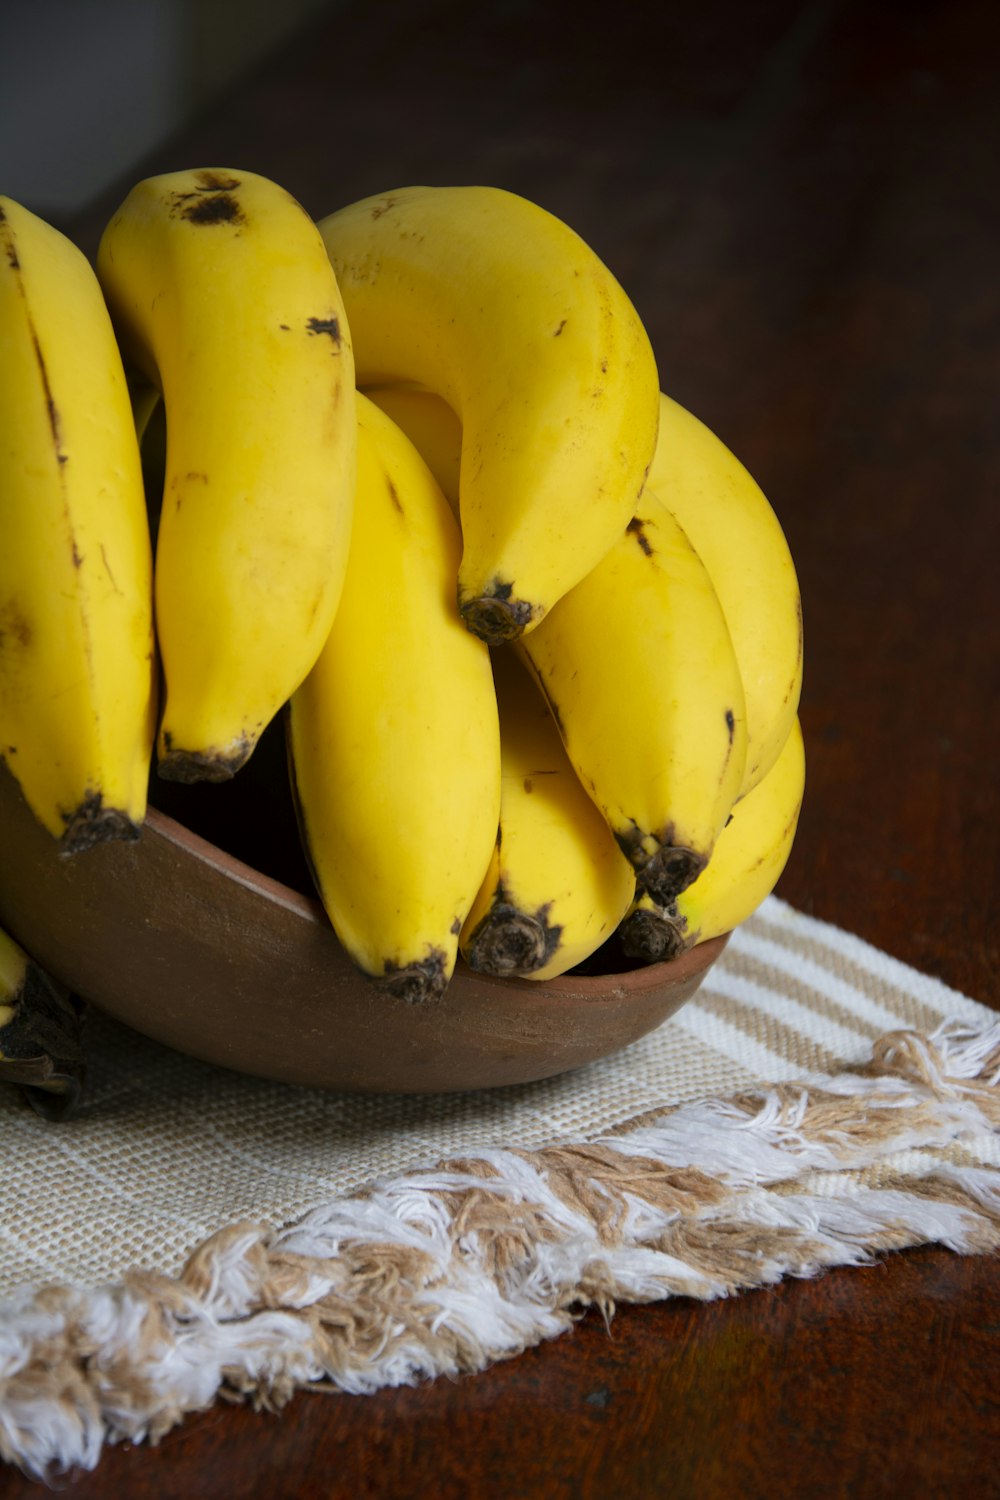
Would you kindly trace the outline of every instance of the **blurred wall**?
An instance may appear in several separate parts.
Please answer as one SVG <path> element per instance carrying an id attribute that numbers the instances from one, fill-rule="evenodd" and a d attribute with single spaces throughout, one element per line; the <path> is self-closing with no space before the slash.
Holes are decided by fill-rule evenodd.
<path id="1" fill-rule="evenodd" d="M 0 190 L 47 218 L 58 219 L 73 215 L 194 115 L 227 86 L 319 13 L 333 8 L 338 0 L 19 0 L 0 0 Z"/>

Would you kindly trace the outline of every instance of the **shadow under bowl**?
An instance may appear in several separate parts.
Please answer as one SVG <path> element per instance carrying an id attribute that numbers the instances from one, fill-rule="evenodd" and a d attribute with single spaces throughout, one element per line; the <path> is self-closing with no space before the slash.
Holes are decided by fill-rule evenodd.
<path id="1" fill-rule="evenodd" d="M 562 976 L 542 982 L 479 975 L 460 963 L 441 1001 L 412 1005 L 367 982 L 346 956 L 320 903 L 252 868 L 152 806 L 138 841 L 105 843 L 68 858 L 30 812 L 10 771 L 0 762 L 0 923 L 45 970 L 96 1007 L 149 1038 L 204 1061 L 281 1082 L 348 1091 L 419 1093 L 461 1091 L 534 1081 L 564 1072 L 615 1052 L 654 1029 L 690 999 L 725 946 L 725 936 L 700 945 L 671 961 L 616 974 Z"/>

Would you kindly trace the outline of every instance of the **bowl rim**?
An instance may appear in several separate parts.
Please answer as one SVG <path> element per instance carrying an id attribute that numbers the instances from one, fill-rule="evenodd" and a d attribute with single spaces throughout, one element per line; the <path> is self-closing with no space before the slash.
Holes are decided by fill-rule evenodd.
<path id="1" fill-rule="evenodd" d="M 456 971 L 478 981 L 537 993 L 542 986 L 546 995 L 571 994 L 577 1002 L 584 997 L 596 1000 L 620 995 L 623 985 L 633 994 L 678 982 L 711 967 L 726 946 L 732 933 L 726 933 L 693 946 L 672 959 L 644 965 L 629 970 L 595 975 L 562 974 L 543 981 L 520 977 L 479 974 L 469 968 L 459 954 Z M 336 934 L 320 899 L 303 893 L 246 863 L 150 803 L 147 808 L 142 833 L 150 831 L 187 857 L 194 857 L 224 878 L 237 881 L 248 890 L 280 906 L 314 929 L 324 929 L 336 941 Z"/>

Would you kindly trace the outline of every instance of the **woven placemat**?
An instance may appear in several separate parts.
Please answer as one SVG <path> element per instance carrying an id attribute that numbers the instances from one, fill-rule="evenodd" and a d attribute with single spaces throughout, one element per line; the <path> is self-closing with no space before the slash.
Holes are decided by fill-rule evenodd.
<path id="1" fill-rule="evenodd" d="M 97 1465 L 104 1442 L 156 1440 L 189 1412 L 210 1406 L 222 1390 L 275 1407 L 304 1384 L 356 1392 L 478 1369 L 565 1330 L 584 1309 L 684 1295 L 708 1299 L 925 1242 L 968 1254 L 1000 1246 L 1000 1018 L 993 1011 L 772 897 L 735 935 L 696 997 L 657 1031 L 615 1056 L 549 1082 L 447 1097 L 353 1096 L 305 1090 L 244 1077 L 177 1055 L 96 1014 L 88 1023 L 89 1088 L 81 1114 L 60 1126 L 37 1119 L 13 1089 L 0 1091 L 6 1162 L 0 1185 L 0 1456 L 37 1473 Z"/>

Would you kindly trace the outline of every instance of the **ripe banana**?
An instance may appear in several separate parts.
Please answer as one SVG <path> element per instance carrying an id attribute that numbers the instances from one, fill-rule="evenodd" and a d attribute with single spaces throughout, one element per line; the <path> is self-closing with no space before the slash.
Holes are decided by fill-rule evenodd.
<path id="1" fill-rule="evenodd" d="M 353 498 L 356 431 L 353 358 L 340 294 L 318 231 L 299 204 L 282 187 L 252 173 L 212 170 L 178 172 L 145 180 L 134 187 L 105 230 L 98 253 L 98 272 L 127 357 L 163 394 L 168 435 L 166 473 L 156 552 L 156 621 L 165 679 L 165 701 L 158 743 L 159 774 L 178 780 L 228 780 L 246 760 L 260 734 L 315 662 L 334 617 L 346 566 Z"/>
<path id="2" fill-rule="evenodd" d="M 364 393 L 405 433 L 430 469 L 457 519 L 460 519 L 459 494 L 462 430 L 458 417 L 444 399 L 429 391 L 402 385 L 371 387 Z"/>
<path id="3" fill-rule="evenodd" d="M 489 868 L 459 937 L 462 954 L 472 969 L 495 974 L 512 974 L 545 981 L 585 960 L 617 927 L 635 894 L 635 876 L 598 809 L 585 792 L 568 759 L 552 715 L 524 667 L 508 647 L 495 650 L 493 662 L 500 716 L 501 756 L 500 829 Z"/>
<path id="4" fill-rule="evenodd" d="M 304 843 L 324 905 L 341 942 L 358 966 L 394 993 L 413 1001 L 436 998 L 447 984 L 457 959 L 458 935 L 489 863 L 499 819 L 500 759 L 498 714 L 488 649 L 462 626 L 455 607 L 453 584 L 461 546 L 457 525 L 429 470 L 401 430 L 359 394 L 358 485 L 349 563 L 340 608 L 318 661 L 291 701 L 288 723 L 292 774 Z"/>
<path id="5" fill-rule="evenodd" d="M 701 874 L 742 783 L 746 751 L 746 722 L 742 684 L 730 634 L 708 573 L 679 524 L 649 491 L 639 501 L 635 516 L 612 549 L 517 645 L 537 679 L 559 724 L 570 760 L 611 827 L 642 886 L 664 904 Z"/>
<path id="6" fill-rule="evenodd" d="M 471 630 L 493 645 L 532 629 L 559 598 L 598 563 L 632 516 L 655 448 L 658 414 L 658 376 L 647 334 L 622 288 L 590 248 L 559 219 L 517 195 L 489 187 L 409 187 L 358 202 L 319 221 L 342 290 L 354 340 L 359 385 L 367 387 L 405 381 L 424 386 L 445 398 L 459 416 L 464 436 L 460 482 L 463 549 L 457 585 L 460 612 Z"/>
<path id="7" fill-rule="evenodd" d="M 152 628 L 152 565 L 139 456 L 122 362 L 97 280 L 85 257 L 66 237 L 9 198 L 0 198 L 0 576 L 0 751 L 36 816 L 69 854 L 107 838 L 135 838 L 144 817 L 155 719 L 155 657 Z"/>
<path id="8" fill-rule="evenodd" d="M 81 1012 L 68 992 L 40 969 L 7 933 L 0 928 L 0 1081 L 21 1085 L 35 1110 L 48 1118 L 62 1119 L 71 1114 L 79 1099 L 85 1074 L 85 1059 L 79 1043 Z"/>
<path id="9" fill-rule="evenodd" d="M 802 682 L 802 621 L 800 597 L 794 564 L 781 527 L 763 492 L 743 466 L 708 427 L 665 394 L 661 396 L 659 438 L 647 485 L 681 524 L 711 576 L 730 629 L 744 686 L 747 720 L 747 760 L 740 795 L 746 795 L 774 766 L 796 717 Z"/>
<path id="10" fill-rule="evenodd" d="M 805 785 L 805 753 L 800 723 L 796 717 L 778 759 L 765 778 L 734 807 L 730 821 L 719 836 L 708 866 L 694 883 L 665 908 L 645 894 L 638 899 L 620 928 L 621 943 L 627 955 L 651 962 L 674 956 L 685 949 L 731 930 L 753 913 L 777 883 L 791 852 Z"/>

